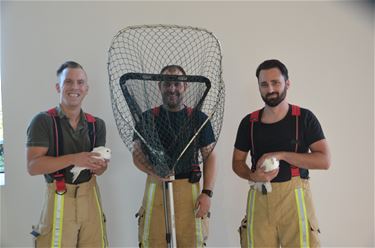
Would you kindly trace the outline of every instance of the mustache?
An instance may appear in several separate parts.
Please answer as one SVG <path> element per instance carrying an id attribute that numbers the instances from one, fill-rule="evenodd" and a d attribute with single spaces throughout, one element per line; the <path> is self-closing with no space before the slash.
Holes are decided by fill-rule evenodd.
<path id="1" fill-rule="evenodd" d="M 176 96 L 180 96 L 180 93 L 176 92 L 167 92 L 166 91 L 165 96 L 171 96 L 175 95 Z"/>
<path id="2" fill-rule="evenodd" d="M 266 94 L 266 98 L 267 97 L 275 95 L 278 96 L 280 95 L 276 92 L 274 92 Z"/>

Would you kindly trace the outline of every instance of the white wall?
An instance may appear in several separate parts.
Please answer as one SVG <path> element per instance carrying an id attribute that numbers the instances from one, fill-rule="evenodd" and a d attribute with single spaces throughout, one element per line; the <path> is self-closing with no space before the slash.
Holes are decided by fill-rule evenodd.
<path id="1" fill-rule="evenodd" d="M 56 68 L 66 60 L 71 59 L 82 63 L 89 75 L 90 92 L 84 106 L 87 111 L 102 117 L 107 122 L 108 136 L 108 145 L 113 151 L 113 158 L 108 171 L 99 179 L 107 218 L 110 243 L 114 247 L 129 247 L 137 245 L 136 220 L 134 216 L 141 202 L 145 176 L 133 167 L 130 154 L 119 137 L 112 113 L 106 67 L 108 49 L 113 36 L 121 29 L 129 25 L 152 24 L 176 24 L 202 27 L 214 32 L 221 42 L 224 57 L 223 64 L 227 94 L 223 129 L 217 146 L 219 171 L 212 207 L 213 214 L 209 247 L 239 246 L 237 229 L 245 210 L 247 183 L 235 176 L 231 169 L 231 157 L 235 135 L 239 122 L 245 114 L 263 105 L 256 85 L 255 69 L 264 59 L 279 58 L 289 67 L 292 86 L 288 93 L 290 102 L 309 108 L 318 116 L 331 147 L 333 164 L 329 171 L 312 171 L 312 190 L 322 233 L 321 237 L 323 246 L 374 246 L 374 59 L 374 17 L 366 3 L 339 2 L 139 2 L 11 2 L 1 1 L 2 82 L 5 140 L 6 185 L 0 188 L 1 204 L 1 247 L 31 247 L 31 225 L 37 223 L 41 209 L 44 184 L 42 176 L 29 176 L 26 171 L 25 152 L 26 127 L 34 114 L 57 104 L 58 99 L 54 87 Z"/>

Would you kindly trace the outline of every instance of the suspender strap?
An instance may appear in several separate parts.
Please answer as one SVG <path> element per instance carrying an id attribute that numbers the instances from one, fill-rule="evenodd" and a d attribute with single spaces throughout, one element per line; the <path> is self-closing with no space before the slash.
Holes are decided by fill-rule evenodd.
<path id="1" fill-rule="evenodd" d="M 57 157 L 63 154 L 64 154 L 63 147 L 63 138 L 60 121 L 55 107 L 51 109 L 46 112 L 51 116 L 53 123 L 54 142 L 55 150 L 54 148 L 55 153 L 55 157 Z M 64 177 L 63 170 L 60 170 L 52 174 L 52 177 L 55 179 L 56 191 L 57 194 L 64 194 L 66 191 L 65 179 Z"/>
<path id="2" fill-rule="evenodd" d="M 193 109 L 190 107 L 186 107 L 187 115 L 189 117 L 193 116 L 192 115 Z"/>
<path id="3" fill-rule="evenodd" d="M 253 135 L 254 131 L 254 123 L 259 121 L 259 116 L 260 110 L 259 110 L 252 112 L 250 115 L 251 130 L 250 131 L 251 146 L 252 156 L 252 170 L 254 171 L 256 169 L 255 156 L 255 149 Z"/>
<path id="4" fill-rule="evenodd" d="M 296 123 L 295 126 L 295 150 L 293 151 L 297 152 L 298 151 L 299 137 L 299 118 L 301 113 L 300 112 L 300 107 L 295 105 L 292 105 L 292 116 L 296 117 L 295 118 Z M 291 175 L 292 177 L 296 176 L 300 176 L 300 169 L 297 167 L 293 165 L 291 165 Z"/>
<path id="5" fill-rule="evenodd" d="M 254 123 L 259 121 L 259 116 L 260 110 L 259 110 L 252 112 L 250 115 L 250 133 L 252 157 L 252 169 L 255 170 L 255 150 L 253 134 L 254 132 Z M 296 152 L 298 151 L 299 137 L 299 118 L 301 114 L 300 107 L 296 105 L 292 105 L 292 116 L 294 116 L 296 121 L 295 126 L 295 147 L 294 151 Z M 291 165 L 291 175 L 292 177 L 296 176 L 300 176 L 300 170 L 298 167 Z"/>
<path id="6" fill-rule="evenodd" d="M 158 117 L 160 113 L 160 106 L 152 108 L 152 109 L 151 112 L 152 110 L 152 114 L 154 117 Z"/>
<path id="7" fill-rule="evenodd" d="M 95 117 L 87 113 L 85 113 L 85 117 L 88 124 L 89 134 L 90 142 L 91 146 L 91 150 L 95 147 L 96 143 L 96 124 L 95 126 L 96 121 Z"/>
<path id="8" fill-rule="evenodd" d="M 59 120 L 57 112 L 55 108 L 51 109 L 46 112 L 51 116 L 53 123 L 53 130 L 55 145 L 55 155 L 56 157 L 61 155 L 64 154 L 63 147 L 63 140 L 62 131 L 60 123 L 60 118 Z"/>

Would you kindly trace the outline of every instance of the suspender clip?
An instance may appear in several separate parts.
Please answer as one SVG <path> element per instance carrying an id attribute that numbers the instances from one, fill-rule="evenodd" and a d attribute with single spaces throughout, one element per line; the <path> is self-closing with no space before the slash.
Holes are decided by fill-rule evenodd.
<path id="1" fill-rule="evenodd" d="M 63 174 L 61 173 L 58 173 L 54 174 L 55 183 L 56 187 L 56 191 L 55 189 L 56 194 L 60 195 L 64 195 L 67 191 L 65 183 L 65 179 Z"/>

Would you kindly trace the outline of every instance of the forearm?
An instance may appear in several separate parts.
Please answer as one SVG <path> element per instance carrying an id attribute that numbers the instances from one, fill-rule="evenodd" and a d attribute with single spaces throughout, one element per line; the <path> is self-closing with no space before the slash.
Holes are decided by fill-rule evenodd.
<path id="1" fill-rule="evenodd" d="M 329 167 L 329 159 L 327 155 L 323 153 L 319 152 L 307 153 L 283 152 L 281 152 L 281 154 L 280 159 L 285 161 L 292 165 L 296 166 L 300 168 L 309 169 L 328 169 Z"/>
<path id="2" fill-rule="evenodd" d="M 57 157 L 46 156 L 42 156 L 32 159 L 28 162 L 28 171 L 30 175 L 34 175 L 47 174 L 52 173 L 65 168 L 73 164 L 74 164 L 74 157 L 71 153 L 70 155 L 66 155 Z"/>
<path id="3" fill-rule="evenodd" d="M 247 165 L 245 161 L 239 160 L 233 160 L 232 163 L 232 168 L 235 173 L 240 177 L 246 180 L 251 180 L 250 175 L 252 174 L 251 170 L 248 165 Z"/>
<path id="4" fill-rule="evenodd" d="M 205 162 L 203 166 L 203 189 L 206 189 L 213 190 L 215 184 L 216 178 L 217 169 L 216 164 L 216 155 L 213 150 Z"/>
<path id="5" fill-rule="evenodd" d="M 265 159 L 269 158 L 274 157 L 279 160 L 283 160 L 287 162 L 292 165 L 302 168 L 307 169 L 328 169 L 330 166 L 330 153 L 328 145 L 326 140 L 322 139 L 310 145 L 309 150 L 310 148 L 311 153 L 303 153 L 287 152 L 283 151 L 279 152 L 273 152 L 265 154 L 258 160 L 257 164 L 260 165 L 264 162 Z"/>
<path id="6" fill-rule="evenodd" d="M 151 166 L 149 166 L 147 161 L 145 157 L 137 153 L 138 154 L 134 154 L 134 151 L 132 155 L 133 157 L 133 162 L 136 167 L 141 171 L 147 174 L 149 174 L 153 171 L 149 168 L 151 168 Z"/>
<path id="7" fill-rule="evenodd" d="M 133 144 L 133 148 L 132 152 L 133 162 L 136 167 L 143 172 L 147 174 L 151 174 L 152 172 L 152 167 L 150 166 L 148 161 L 145 155 L 142 150 L 140 141 L 139 140 L 135 140 Z"/>

